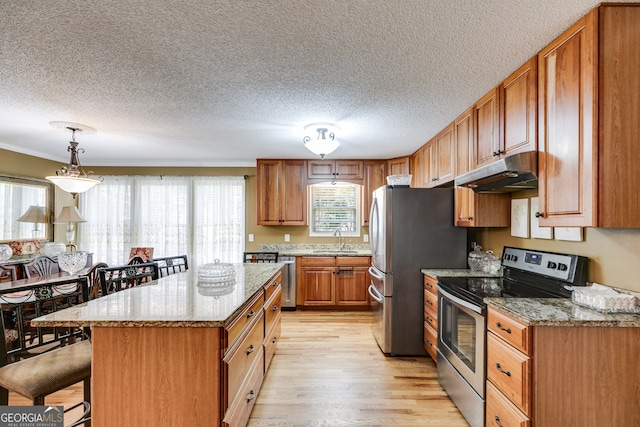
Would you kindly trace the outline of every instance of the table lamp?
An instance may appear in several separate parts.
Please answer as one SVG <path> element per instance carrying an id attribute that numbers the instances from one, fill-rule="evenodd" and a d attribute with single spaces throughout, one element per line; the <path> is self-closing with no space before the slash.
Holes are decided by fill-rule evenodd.
<path id="1" fill-rule="evenodd" d="M 67 242 L 67 246 L 71 249 L 76 249 L 76 246 L 74 244 L 75 231 L 73 227 L 73 223 L 82 223 L 88 221 L 82 217 L 75 206 L 64 206 L 59 215 L 56 219 L 55 223 L 67 223 L 68 225 L 66 233 Z"/>
<path id="2" fill-rule="evenodd" d="M 38 238 L 40 231 L 39 227 L 39 223 L 44 223 L 48 222 L 46 213 L 44 207 L 32 205 L 28 209 L 21 217 L 16 220 L 20 222 L 34 223 L 33 236 L 34 239 Z"/>

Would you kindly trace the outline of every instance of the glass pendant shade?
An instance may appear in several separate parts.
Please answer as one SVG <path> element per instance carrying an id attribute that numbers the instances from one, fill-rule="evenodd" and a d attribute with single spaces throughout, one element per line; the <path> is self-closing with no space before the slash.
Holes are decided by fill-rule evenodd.
<path id="1" fill-rule="evenodd" d="M 309 140 L 304 144 L 307 149 L 313 153 L 322 157 L 333 152 L 340 146 L 339 142 L 335 140 L 325 139 L 319 139 L 317 140 Z"/>
<path id="2" fill-rule="evenodd" d="M 76 194 L 84 192 L 90 189 L 101 182 L 100 180 L 86 177 L 60 176 L 47 176 L 46 179 L 52 182 L 61 189 L 69 193 Z"/>

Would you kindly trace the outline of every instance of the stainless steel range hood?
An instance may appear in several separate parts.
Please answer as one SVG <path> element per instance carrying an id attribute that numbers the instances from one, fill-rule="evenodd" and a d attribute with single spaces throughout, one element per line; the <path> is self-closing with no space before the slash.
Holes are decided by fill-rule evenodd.
<path id="1" fill-rule="evenodd" d="M 458 176 L 455 179 L 455 185 L 470 188 L 479 193 L 501 193 L 518 191 L 537 188 L 537 151 L 526 151 L 528 152 L 517 153 L 503 158 L 497 161 Z"/>

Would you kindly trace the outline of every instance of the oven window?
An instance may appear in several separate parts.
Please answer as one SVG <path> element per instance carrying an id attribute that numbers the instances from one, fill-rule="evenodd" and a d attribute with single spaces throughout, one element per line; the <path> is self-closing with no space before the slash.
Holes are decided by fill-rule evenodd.
<path id="1" fill-rule="evenodd" d="M 449 301 L 443 300 L 442 309 L 443 317 L 441 338 L 444 343 L 457 357 L 462 362 L 473 371 L 475 371 L 477 361 L 476 358 L 476 335 L 477 321 L 473 316 L 460 309 Z"/>

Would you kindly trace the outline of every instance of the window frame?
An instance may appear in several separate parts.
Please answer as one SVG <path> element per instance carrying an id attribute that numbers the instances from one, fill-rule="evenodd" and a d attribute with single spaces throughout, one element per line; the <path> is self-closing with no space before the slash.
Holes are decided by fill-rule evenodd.
<path id="1" fill-rule="evenodd" d="M 360 220 L 362 205 L 362 185 L 346 182 L 323 182 L 308 185 L 307 190 L 308 207 L 307 211 L 308 215 L 308 235 L 311 237 L 335 237 L 336 229 L 333 229 L 329 231 L 316 231 L 314 227 L 315 221 L 314 222 L 315 214 L 313 205 L 314 197 L 314 189 L 321 187 L 349 186 L 355 188 L 355 209 L 353 221 L 354 229 L 355 230 L 351 231 L 341 228 L 341 237 L 360 237 L 361 233 L 361 227 Z"/>

